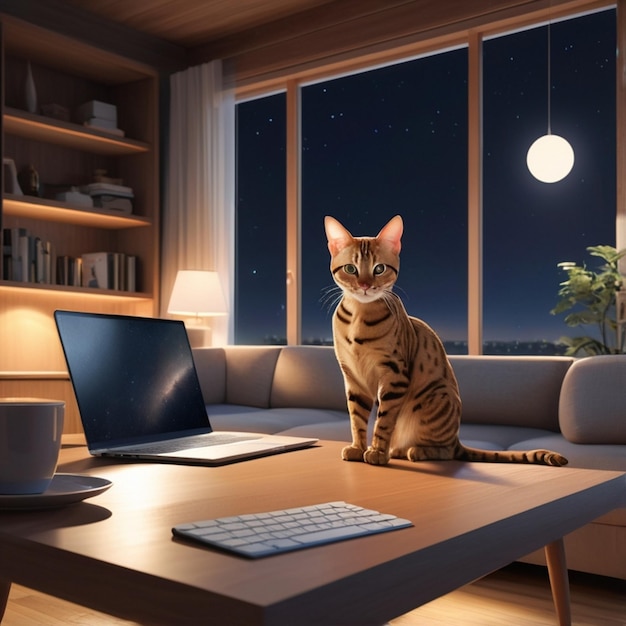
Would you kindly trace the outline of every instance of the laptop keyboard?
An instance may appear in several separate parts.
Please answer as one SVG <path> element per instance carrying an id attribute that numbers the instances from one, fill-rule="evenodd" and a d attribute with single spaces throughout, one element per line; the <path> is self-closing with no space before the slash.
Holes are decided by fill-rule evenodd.
<path id="1" fill-rule="evenodd" d="M 224 433 L 214 431 L 210 433 L 184 438 L 168 440 L 160 442 L 153 442 L 139 445 L 119 447 L 117 450 L 127 453 L 160 454 L 203 447 L 255 440 L 260 438 L 260 436 L 252 433 L 248 434 Z"/>
<path id="2" fill-rule="evenodd" d="M 219 518 L 178 525 L 171 529 L 174 535 L 233 552 L 251 558 L 257 558 L 329 543 L 351 538 L 380 533 L 408 527 L 413 525 L 409 520 L 342 502 L 330 502 L 321 504 L 262 513 Z"/>

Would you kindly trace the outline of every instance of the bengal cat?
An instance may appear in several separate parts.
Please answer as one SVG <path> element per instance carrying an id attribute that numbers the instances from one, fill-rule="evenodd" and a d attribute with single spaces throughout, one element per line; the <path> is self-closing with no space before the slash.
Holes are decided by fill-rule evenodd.
<path id="1" fill-rule="evenodd" d="M 403 221 L 399 215 L 392 218 L 376 237 L 354 237 L 334 218 L 326 216 L 325 223 L 333 279 L 344 293 L 333 314 L 333 333 L 335 350 L 344 378 L 353 443 L 342 450 L 342 459 L 350 461 L 362 461 L 375 465 L 386 465 L 390 458 L 407 458 L 412 461 L 457 459 L 467 461 L 530 463 L 559 466 L 567 464 L 567 459 L 557 453 L 546 450 L 520 451 L 490 451 L 466 447 L 458 440 L 462 405 L 456 378 L 439 337 L 425 322 L 408 315 L 400 299 L 392 290 L 398 276 Z M 378 405 L 371 444 L 367 446 L 367 426 L 370 413 L 375 401 Z"/>

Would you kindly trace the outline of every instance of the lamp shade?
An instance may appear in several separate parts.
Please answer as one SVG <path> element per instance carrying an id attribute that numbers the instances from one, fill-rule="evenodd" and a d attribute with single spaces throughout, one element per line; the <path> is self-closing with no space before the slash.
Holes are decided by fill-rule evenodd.
<path id="1" fill-rule="evenodd" d="M 198 270 L 179 270 L 177 275 L 168 306 L 168 313 L 183 315 L 208 316 L 225 315 L 228 311 L 226 302 L 217 272 Z"/>
<path id="2" fill-rule="evenodd" d="M 551 134 L 547 134 L 535 140 L 528 150 L 527 157 L 527 166 L 533 176 L 540 181 L 546 183 L 554 183 L 559 181 L 566 177 L 574 166 L 574 152 L 570 144 L 563 137 Z"/>

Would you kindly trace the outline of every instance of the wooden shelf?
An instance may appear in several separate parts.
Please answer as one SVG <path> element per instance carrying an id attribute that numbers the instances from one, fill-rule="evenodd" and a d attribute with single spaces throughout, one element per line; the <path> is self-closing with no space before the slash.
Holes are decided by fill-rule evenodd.
<path id="1" fill-rule="evenodd" d="M 32 196 L 23 196 L 11 194 L 3 194 L 3 210 L 6 215 L 65 223 L 75 225 L 109 229 L 121 229 L 151 226 L 153 221 L 148 218 L 114 211 L 74 206 L 52 200 L 39 198 Z"/>
<path id="2" fill-rule="evenodd" d="M 79 287 L 38 283 L 7 281 L 0 281 L 0 290 L 27 290 L 35 292 L 59 292 L 71 294 L 77 294 L 81 296 L 92 296 L 112 298 L 117 298 L 127 300 L 134 300 L 141 299 L 148 300 L 152 298 L 152 295 L 144 292 L 132 292 L 117 290 L 112 290 L 84 287 Z"/>
<path id="3" fill-rule="evenodd" d="M 40 382 L 36 373 L 64 370 L 65 361 L 52 315 L 59 309 L 151 317 L 159 311 L 160 178 L 159 173 L 159 74 L 158 70 L 89 43 L 89 23 L 79 20 L 69 29 L 75 36 L 53 31 L 56 23 L 67 33 L 66 25 L 53 18 L 48 28 L 0 13 L 0 73 L 2 81 L 0 92 L 0 143 L 4 158 L 13 160 L 19 170 L 34 165 L 48 197 L 6 193 L 14 187 L 0 185 L 0 221 L 3 229 L 23 228 L 30 238 L 49 242 L 57 257 L 79 258 L 87 252 L 119 252 L 136 258 L 136 292 L 9 280 L 22 274 L 13 273 L 14 258 L 0 257 L 1 271 L 8 280 L 0 280 L 0 372 L 34 373 L 32 379 L 16 378 L 15 388 L 26 395 L 57 394 L 50 397 L 74 398 L 68 380 Z M 71 112 L 87 101 L 105 102 L 115 106 L 118 122 L 126 136 L 72 122 L 25 111 L 24 84 L 28 63 L 31 67 L 39 105 L 56 104 Z M 54 191 L 91 181 L 98 169 L 133 186 L 136 214 L 57 200 Z M 140 40 L 132 40 L 131 47 L 142 45 Z"/>
<path id="4" fill-rule="evenodd" d="M 69 380 L 69 375 L 67 371 L 0 371 L 0 380 Z"/>
<path id="5" fill-rule="evenodd" d="M 118 156 L 148 152 L 151 146 L 143 142 L 91 129 L 75 124 L 69 123 L 11 108 L 5 107 L 3 117 L 5 132 L 10 134 L 98 154 Z"/>

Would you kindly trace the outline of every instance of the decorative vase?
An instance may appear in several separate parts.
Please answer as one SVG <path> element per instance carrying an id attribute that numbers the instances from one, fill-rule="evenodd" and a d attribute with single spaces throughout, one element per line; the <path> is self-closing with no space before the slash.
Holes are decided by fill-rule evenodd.
<path id="1" fill-rule="evenodd" d="M 26 110 L 31 113 L 37 113 L 37 96 L 36 89 L 33 77 L 32 72 L 30 61 L 27 61 L 27 69 L 25 85 L 25 96 Z"/>
<path id="2" fill-rule="evenodd" d="M 33 165 L 30 165 L 22 169 L 18 175 L 18 180 L 23 194 L 33 196 L 40 196 L 40 185 L 39 174 Z"/>

